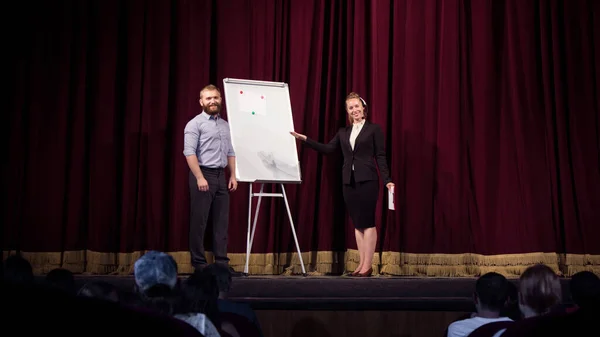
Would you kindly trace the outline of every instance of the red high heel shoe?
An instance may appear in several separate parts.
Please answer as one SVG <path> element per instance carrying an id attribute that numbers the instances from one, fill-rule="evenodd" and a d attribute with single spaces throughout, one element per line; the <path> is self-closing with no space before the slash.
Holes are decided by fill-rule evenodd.
<path id="1" fill-rule="evenodd" d="M 363 273 L 359 273 L 355 276 L 362 277 L 370 277 L 372 274 L 373 270 L 374 269 L 370 268 L 369 269 L 367 272 Z"/>

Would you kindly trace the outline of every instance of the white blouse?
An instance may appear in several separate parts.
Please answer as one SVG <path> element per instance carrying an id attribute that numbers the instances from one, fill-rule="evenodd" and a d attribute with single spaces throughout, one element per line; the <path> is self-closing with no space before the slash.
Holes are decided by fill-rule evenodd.
<path id="1" fill-rule="evenodd" d="M 355 144 L 356 139 L 362 129 L 363 125 L 364 127 L 365 120 L 362 120 L 361 122 L 354 124 L 353 125 L 349 140 L 352 148 L 352 150 L 354 150 Z"/>
<path id="2" fill-rule="evenodd" d="M 363 127 L 365 122 L 364 118 L 361 122 L 353 124 L 352 130 L 350 135 L 350 139 L 349 139 L 352 150 L 354 150 L 355 144 L 356 139 Z M 352 165 L 352 169 L 354 172 L 354 165 Z"/>

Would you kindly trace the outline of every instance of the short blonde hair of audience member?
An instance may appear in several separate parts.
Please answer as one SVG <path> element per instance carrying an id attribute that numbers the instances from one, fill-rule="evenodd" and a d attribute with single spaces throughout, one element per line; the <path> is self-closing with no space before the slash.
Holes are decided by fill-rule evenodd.
<path id="1" fill-rule="evenodd" d="M 562 292 L 559 278 L 553 270 L 545 265 L 539 264 L 527 268 L 520 278 L 519 287 L 519 306 L 521 311 L 525 317 L 529 317 L 541 315 L 549 312 L 552 307 L 561 303 L 562 299 Z"/>

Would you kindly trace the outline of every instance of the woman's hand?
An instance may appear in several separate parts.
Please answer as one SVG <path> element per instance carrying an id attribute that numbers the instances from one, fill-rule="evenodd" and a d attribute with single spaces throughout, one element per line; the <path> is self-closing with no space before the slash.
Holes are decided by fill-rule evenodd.
<path id="1" fill-rule="evenodd" d="M 307 138 L 308 137 L 302 134 L 300 134 L 296 132 L 293 131 L 289 133 L 297 139 L 299 139 L 303 141 L 306 141 Z"/>
<path id="2" fill-rule="evenodd" d="M 392 190 L 390 189 L 394 188 L 395 184 L 391 182 L 389 183 L 387 183 L 386 186 L 388 189 L 388 190 Z"/>

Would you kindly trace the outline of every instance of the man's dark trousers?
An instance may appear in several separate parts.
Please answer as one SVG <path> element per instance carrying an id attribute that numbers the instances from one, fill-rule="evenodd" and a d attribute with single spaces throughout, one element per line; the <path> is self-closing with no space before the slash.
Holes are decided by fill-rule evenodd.
<path id="1" fill-rule="evenodd" d="M 225 170 L 222 168 L 213 168 L 201 167 L 202 174 L 208 183 L 209 191 L 199 191 L 196 179 L 190 170 L 189 179 L 190 197 L 191 201 L 190 210 L 190 244 L 191 262 L 194 268 L 203 268 L 207 263 L 204 245 L 204 239 L 209 217 L 209 215 L 212 219 L 213 237 L 213 253 L 215 257 L 215 262 L 227 265 L 229 261 L 227 254 L 229 211 L 229 192 L 225 175 Z"/>

